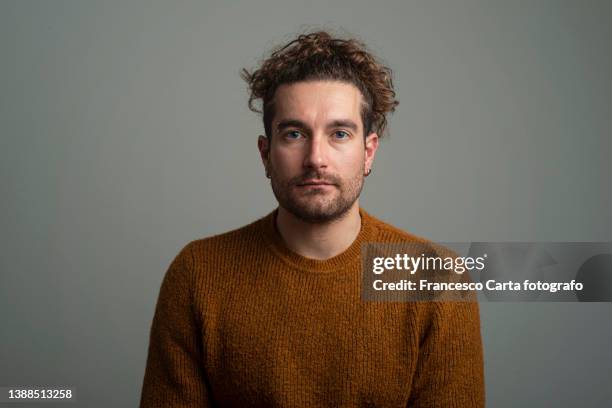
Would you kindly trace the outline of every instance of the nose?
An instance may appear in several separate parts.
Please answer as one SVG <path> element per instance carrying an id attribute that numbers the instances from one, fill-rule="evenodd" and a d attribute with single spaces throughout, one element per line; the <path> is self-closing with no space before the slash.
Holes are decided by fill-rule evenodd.
<path id="1" fill-rule="evenodd" d="M 313 137 L 309 138 L 306 149 L 304 160 L 304 167 L 310 169 L 318 170 L 327 167 L 327 147 L 326 141 L 324 137 L 318 135 L 314 135 Z"/>

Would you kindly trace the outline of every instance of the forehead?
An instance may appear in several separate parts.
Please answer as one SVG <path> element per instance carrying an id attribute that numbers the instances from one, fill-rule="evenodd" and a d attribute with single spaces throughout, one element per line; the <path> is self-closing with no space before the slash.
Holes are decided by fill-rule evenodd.
<path id="1" fill-rule="evenodd" d="M 361 124 L 360 118 L 362 99 L 361 91 L 354 85 L 349 83 L 336 81 L 309 81 L 281 85 L 276 89 L 274 100 L 275 109 L 274 122 L 278 122 L 285 119 L 297 119 L 314 124 L 333 120 L 346 119 L 352 119 L 357 123 Z"/>

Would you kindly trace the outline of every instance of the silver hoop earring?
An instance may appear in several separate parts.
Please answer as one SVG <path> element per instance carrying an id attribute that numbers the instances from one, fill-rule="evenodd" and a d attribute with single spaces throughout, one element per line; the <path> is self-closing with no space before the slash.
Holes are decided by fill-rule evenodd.
<path id="1" fill-rule="evenodd" d="M 365 174 L 365 177 L 367 177 L 371 174 L 372 170 L 371 167 L 370 170 L 369 168 Z"/>

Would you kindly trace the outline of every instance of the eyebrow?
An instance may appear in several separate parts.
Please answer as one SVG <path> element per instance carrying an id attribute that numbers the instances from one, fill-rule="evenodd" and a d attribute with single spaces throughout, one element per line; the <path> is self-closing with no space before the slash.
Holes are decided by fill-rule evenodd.
<path id="1" fill-rule="evenodd" d="M 296 119 L 287 119 L 279 122 L 277 126 L 277 131 L 281 131 L 287 128 L 294 127 L 305 129 L 308 129 L 308 125 L 304 122 L 300 120 Z M 346 119 L 340 119 L 332 121 L 327 124 L 327 129 L 331 128 L 342 127 L 348 128 L 356 132 L 359 129 L 356 123 L 350 120 Z"/>

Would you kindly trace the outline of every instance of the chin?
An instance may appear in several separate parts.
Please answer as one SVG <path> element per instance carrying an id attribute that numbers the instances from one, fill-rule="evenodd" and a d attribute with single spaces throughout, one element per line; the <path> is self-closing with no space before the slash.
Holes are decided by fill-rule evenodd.
<path id="1" fill-rule="evenodd" d="M 342 217 L 351 207 L 340 206 L 339 203 L 326 201 L 314 203 L 314 202 L 305 203 L 300 200 L 296 200 L 291 203 L 285 208 L 291 213 L 299 219 L 306 222 L 313 223 L 321 223 L 333 221 Z"/>

